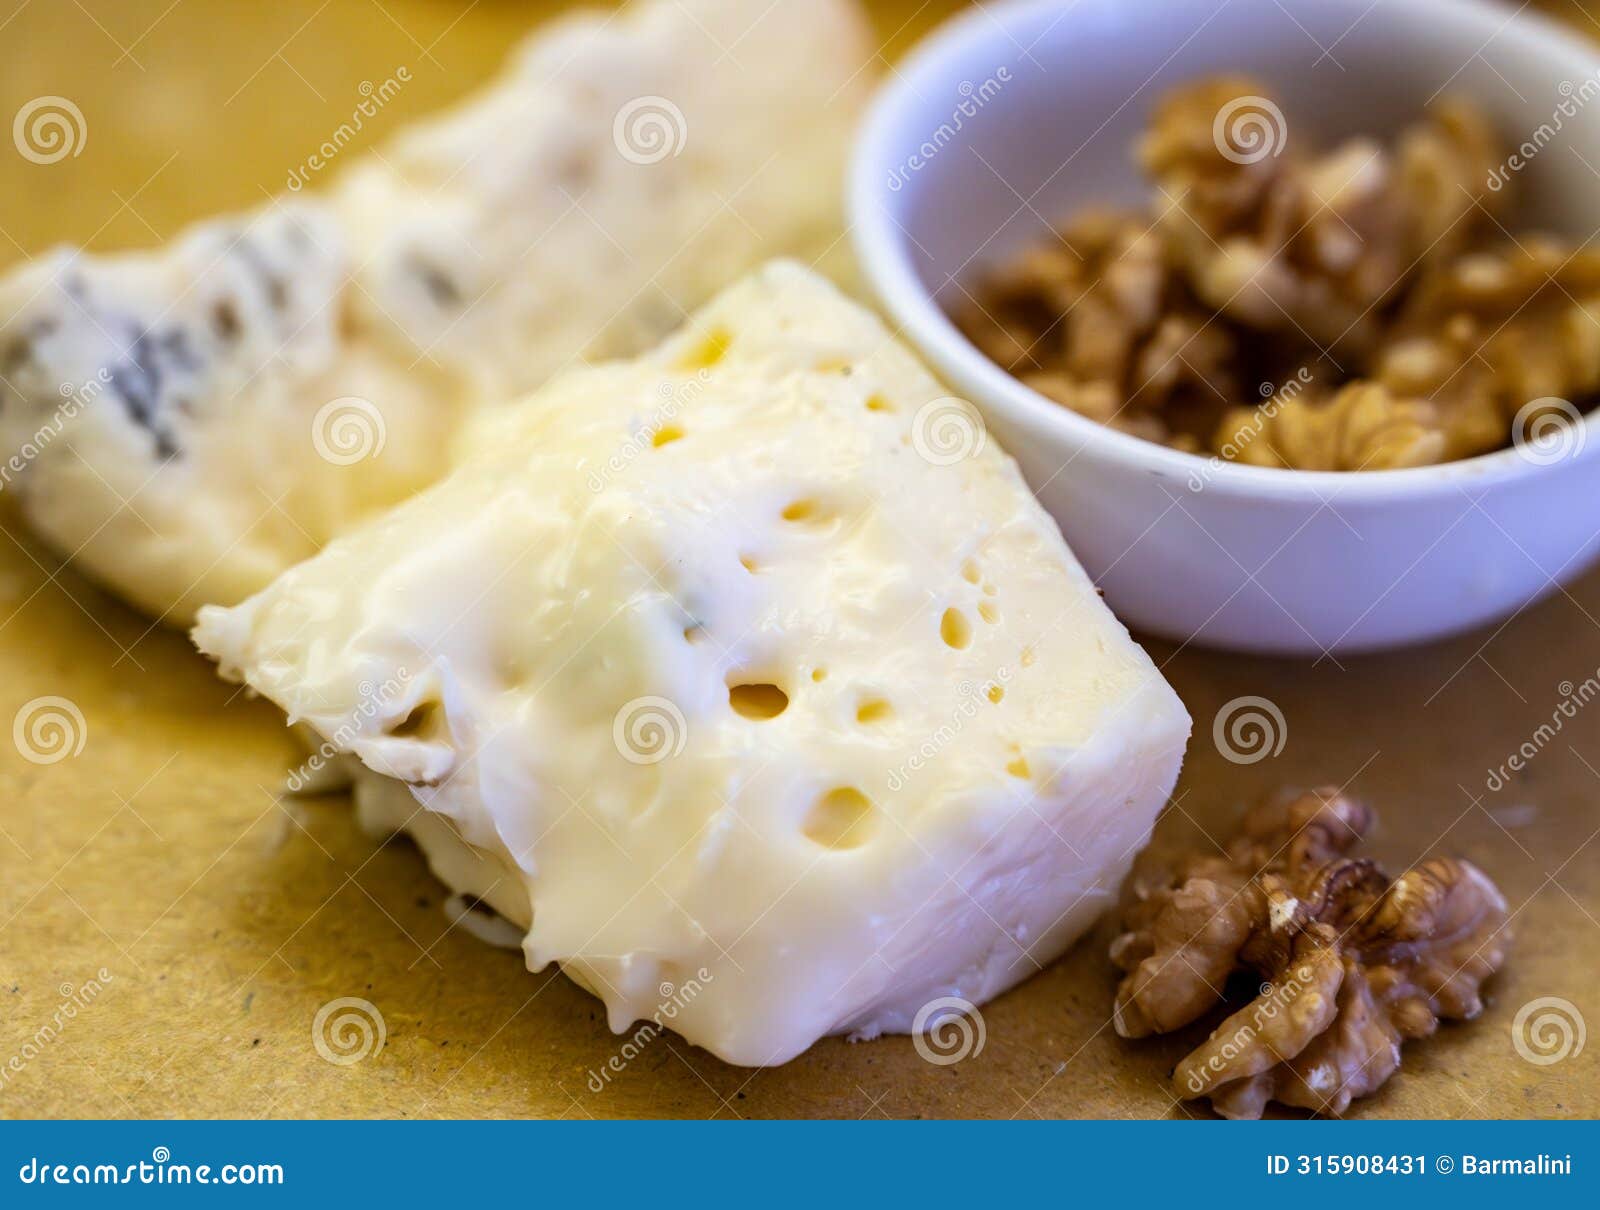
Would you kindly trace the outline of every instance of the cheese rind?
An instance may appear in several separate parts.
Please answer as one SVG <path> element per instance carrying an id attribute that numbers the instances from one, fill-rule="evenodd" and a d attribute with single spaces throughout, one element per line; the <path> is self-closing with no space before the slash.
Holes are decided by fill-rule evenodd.
<path id="1" fill-rule="evenodd" d="M 852 0 L 641 0 L 619 13 L 575 15 L 529 38 L 496 82 L 452 111 L 404 131 L 373 157 L 350 159 L 324 194 L 287 195 L 254 213 L 202 223 L 159 252 L 102 256 L 61 248 L 0 279 L 0 486 L 15 493 L 31 526 L 84 569 L 142 609 L 185 625 L 203 602 L 233 604 L 355 522 L 407 497 L 448 470 L 453 435 L 469 414 L 519 396 L 568 364 L 634 354 L 650 346 L 731 279 L 772 255 L 819 255 L 838 239 L 845 149 L 871 80 L 862 70 L 871 42 Z"/>
<path id="2" fill-rule="evenodd" d="M 671 1027 L 733 1063 L 783 1063 L 826 1034 L 908 1031 L 929 1001 L 949 994 L 978 1004 L 1053 960 L 1106 905 L 1175 781 L 1189 725 L 1181 703 L 1103 603 L 1008 459 L 971 426 L 964 445 L 931 444 L 930 416 L 976 424 L 871 315 L 795 264 L 776 263 L 723 293 L 667 344 L 636 361 L 567 374 L 473 428 L 464 465 L 439 485 L 332 545 L 235 609 L 203 609 L 195 641 L 223 666 L 379 774 L 407 783 L 427 822 L 419 834 L 438 870 L 528 928 L 524 949 L 531 969 L 553 962 L 605 1000 L 613 1029 L 660 1014 L 667 988 L 698 987 L 671 1015 Z"/>

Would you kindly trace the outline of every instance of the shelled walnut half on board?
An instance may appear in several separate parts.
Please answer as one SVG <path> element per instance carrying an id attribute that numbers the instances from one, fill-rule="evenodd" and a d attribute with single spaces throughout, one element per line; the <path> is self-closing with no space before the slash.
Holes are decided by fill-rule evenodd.
<path id="1" fill-rule="evenodd" d="M 1462 859 L 1432 858 L 1391 880 L 1373 859 L 1348 855 L 1374 825 L 1372 810 L 1335 789 L 1321 788 L 1290 798 L 1276 796 L 1251 809 L 1224 854 L 1188 855 L 1161 887 L 1135 884 L 1111 956 L 1125 975 L 1116 991 L 1114 1025 L 1125 1039 L 1181 1029 L 1224 1002 L 1229 976 L 1246 970 L 1261 979 L 1256 999 L 1224 1020 L 1203 1044 L 1179 1061 L 1170 1088 L 1179 1099 L 1208 1097 L 1216 1111 L 1229 1118 L 1257 1118 L 1270 1100 L 1335 1116 L 1380 1087 L 1400 1066 L 1402 1042 L 1431 1035 L 1442 1019 L 1472 1019 L 1481 1013 L 1480 986 L 1503 964 L 1511 941 L 1506 900 L 1485 873 Z"/>

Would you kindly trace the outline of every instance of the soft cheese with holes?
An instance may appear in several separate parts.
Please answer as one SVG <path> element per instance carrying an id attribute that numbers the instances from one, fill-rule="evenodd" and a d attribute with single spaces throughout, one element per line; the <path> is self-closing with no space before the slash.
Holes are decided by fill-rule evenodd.
<path id="1" fill-rule="evenodd" d="M 669 1022 L 686 1037 L 736 1064 L 782 1063 L 826 1035 L 909 1031 L 923 1006 L 944 995 L 981 1003 L 1055 958 L 1108 903 L 1177 776 L 1190 721 L 1173 691 L 1108 610 L 1009 460 L 877 319 L 796 264 L 778 261 L 726 291 L 659 349 L 635 361 L 570 373 L 478 426 L 469 461 L 439 485 L 332 545 L 235 609 L 203 609 L 195 639 L 221 665 L 398 787 L 363 786 L 367 815 L 412 828 L 440 876 L 524 926 L 529 968 L 554 963 L 605 1001 L 613 1029 L 656 1014 L 673 989 L 698 986 Z"/>
<path id="2" fill-rule="evenodd" d="M 519 48 L 500 80 L 453 111 L 405 130 L 377 154 L 334 165 L 327 194 L 290 193 L 253 213 L 201 224 L 158 251 L 100 257 L 64 247 L 0 279 L 0 469 L 34 529 L 101 581 L 144 609 L 186 624 L 200 603 L 236 603 L 357 519 L 403 499 L 446 472 L 452 433 L 472 410 L 521 395 L 567 364 L 642 352 L 737 275 L 775 254 L 817 254 L 839 242 L 844 149 L 870 81 L 860 70 L 871 44 L 852 0 L 641 0 L 621 12 L 566 17 Z"/>

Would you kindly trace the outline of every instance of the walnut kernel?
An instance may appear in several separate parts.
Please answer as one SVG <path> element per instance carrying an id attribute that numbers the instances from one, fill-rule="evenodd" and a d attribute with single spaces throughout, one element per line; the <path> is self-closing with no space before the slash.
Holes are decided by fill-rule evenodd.
<path id="1" fill-rule="evenodd" d="M 1223 1116 L 1258 1118 L 1269 1101 L 1335 1115 L 1382 1085 L 1399 1068 L 1402 1041 L 1431 1035 L 1440 1019 L 1470 1019 L 1482 1012 L 1481 985 L 1503 963 L 1510 943 L 1507 903 L 1490 879 L 1467 861 L 1434 857 L 1391 881 L 1373 860 L 1348 856 L 1374 823 L 1370 809 L 1333 788 L 1321 788 L 1291 799 L 1274 798 L 1251 810 L 1224 855 L 1190 855 L 1164 886 L 1136 886 L 1110 956 L 1125 973 L 1116 993 L 1114 1024 L 1120 1036 L 1137 1038 L 1185 1027 L 1224 1001 L 1228 976 L 1243 969 L 1262 978 L 1256 999 L 1230 1016 L 1176 1066 L 1170 1090 L 1180 1099 L 1207 1097 Z"/>

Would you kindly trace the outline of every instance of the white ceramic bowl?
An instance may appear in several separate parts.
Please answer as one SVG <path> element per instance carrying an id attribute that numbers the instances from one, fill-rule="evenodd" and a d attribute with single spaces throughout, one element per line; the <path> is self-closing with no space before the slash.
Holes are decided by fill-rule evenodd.
<path id="1" fill-rule="evenodd" d="M 1082 0 L 1016 0 L 975 9 L 937 32 L 892 74 L 858 140 L 850 188 L 854 241 L 869 281 L 893 319 L 950 384 L 981 409 L 990 430 L 1014 456 L 1113 607 L 1133 628 L 1178 640 L 1252 651 L 1323 654 L 1421 641 L 1503 618 L 1583 571 L 1600 552 L 1600 440 L 1588 441 L 1583 421 L 1546 434 L 1547 442 L 1426 469 L 1336 474 L 1256 468 L 1188 455 L 1106 429 L 1044 399 L 982 356 L 948 321 L 938 302 L 1085 202 L 1135 202 L 1148 196 L 1131 151 L 1156 96 L 1181 80 L 1238 70 L 1260 77 L 1281 103 L 1290 139 L 1392 133 L 1446 91 L 1471 96 L 1494 119 L 1509 148 L 1533 139 L 1563 103 L 1574 111 L 1512 177 L 1524 205 L 1518 221 L 1585 240 L 1595 236 L 1600 200 L 1600 53 L 1543 19 L 1474 0 Z"/>

